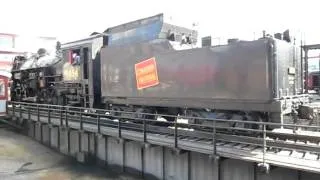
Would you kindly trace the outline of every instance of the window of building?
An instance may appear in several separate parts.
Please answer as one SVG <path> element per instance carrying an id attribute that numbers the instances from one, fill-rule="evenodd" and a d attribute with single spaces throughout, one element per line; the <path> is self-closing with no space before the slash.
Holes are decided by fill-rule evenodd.
<path id="1" fill-rule="evenodd" d="M 0 48 L 14 48 L 14 38 L 13 36 L 0 34 Z"/>
<path id="2" fill-rule="evenodd" d="M 5 86 L 5 81 L 2 79 L 0 79 L 0 95 L 1 97 L 5 96 L 5 89 L 6 91 Z"/>

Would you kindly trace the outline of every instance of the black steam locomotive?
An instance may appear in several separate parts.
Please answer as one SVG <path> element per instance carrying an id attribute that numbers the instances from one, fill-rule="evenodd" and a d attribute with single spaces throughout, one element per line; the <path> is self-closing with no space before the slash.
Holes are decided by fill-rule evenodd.
<path id="1" fill-rule="evenodd" d="M 175 120 L 170 115 L 185 115 L 191 117 L 211 118 L 279 122 L 283 123 L 294 112 L 299 111 L 301 106 L 309 103 L 308 95 L 303 94 L 303 74 L 300 51 L 294 44 L 287 41 L 270 37 L 265 37 L 252 41 L 231 41 L 226 45 L 195 48 L 197 40 L 197 32 L 186 28 L 163 22 L 163 14 L 154 16 L 109 28 L 102 33 L 93 33 L 89 38 L 63 44 L 57 48 L 56 55 L 49 57 L 40 52 L 34 57 L 26 59 L 19 57 L 23 64 L 13 69 L 12 76 L 13 84 L 11 90 L 11 100 L 85 107 L 90 108 L 98 108 L 134 112 L 141 112 L 168 115 L 163 117 L 169 121 Z M 188 119 L 190 122 L 204 124 L 205 120 Z"/>

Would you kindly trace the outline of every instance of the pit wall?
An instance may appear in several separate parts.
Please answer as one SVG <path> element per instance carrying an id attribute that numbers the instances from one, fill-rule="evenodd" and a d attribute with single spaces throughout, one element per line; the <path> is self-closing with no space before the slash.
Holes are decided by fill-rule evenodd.
<path id="1" fill-rule="evenodd" d="M 26 129 L 28 136 L 32 137 L 43 144 L 52 148 L 66 155 L 71 156 L 81 162 L 86 163 L 92 163 L 107 167 L 120 172 L 126 172 L 143 177 L 145 179 L 178 180 L 320 180 L 320 174 L 309 173 L 278 167 L 273 167 L 269 174 L 261 173 L 257 168 L 256 164 L 239 160 L 221 158 L 217 160 L 209 157 L 209 155 L 193 152 L 182 152 L 178 153 L 170 148 L 158 146 L 146 146 L 138 142 L 119 139 L 102 135 L 59 127 L 30 121 L 26 123 Z"/>

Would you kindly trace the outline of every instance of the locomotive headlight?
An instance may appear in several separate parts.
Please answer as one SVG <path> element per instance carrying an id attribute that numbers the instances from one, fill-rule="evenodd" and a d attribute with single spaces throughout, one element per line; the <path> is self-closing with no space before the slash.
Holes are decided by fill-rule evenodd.
<path id="1" fill-rule="evenodd" d="M 12 76 L 14 76 L 14 79 L 20 79 L 21 77 L 21 73 L 16 73 Z"/>
<path id="2" fill-rule="evenodd" d="M 43 77 L 43 72 L 40 72 L 39 75 L 41 77 Z"/>

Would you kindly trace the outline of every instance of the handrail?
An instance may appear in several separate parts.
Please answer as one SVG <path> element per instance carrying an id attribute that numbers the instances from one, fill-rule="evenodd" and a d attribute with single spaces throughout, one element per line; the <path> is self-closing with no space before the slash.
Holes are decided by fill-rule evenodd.
<path id="1" fill-rule="evenodd" d="M 82 115 L 93 116 L 99 115 L 100 117 L 105 118 L 110 118 L 110 117 L 122 119 L 138 120 L 136 121 L 143 120 L 153 122 L 157 121 L 158 120 L 145 119 L 141 118 L 137 118 L 129 116 L 120 116 L 108 114 L 101 114 L 82 111 L 70 110 L 67 109 L 66 106 L 48 105 L 35 104 L 31 103 L 8 102 L 8 104 L 14 105 L 12 108 L 14 113 L 14 111 L 16 111 L 15 105 L 13 104 L 24 105 L 28 105 L 25 107 L 32 109 L 36 108 L 39 113 L 36 114 L 39 114 L 41 110 L 48 111 L 49 108 L 56 107 L 50 111 L 59 111 L 61 119 L 63 119 L 62 115 L 62 111 L 65 115 L 68 113 L 81 113 Z M 296 127 L 305 128 L 320 129 L 320 126 L 305 125 L 291 124 L 285 124 L 265 122 L 248 121 L 238 120 L 217 119 L 211 118 L 205 118 L 193 117 L 183 116 L 163 115 L 165 116 L 186 119 L 190 119 L 188 118 L 197 119 L 215 121 L 216 123 L 213 127 L 220 129 L 226 129 L 227 127 L 220 127 L 217 124 L 220 122 L 229 123 L 250 124 L 272 126 L 281 127 L 279 126 L 286 127 Z M 146 115 L 161 116 L 161 114 L 142 113 L 122 111 L 108 110 L 106 111 L 110 112 L 121 113 L 140 115 Z M 228 129 L 235 130 L 243 130 L 255 132 L 260 132 L 259 130 L 242 128 L 232 127 L 228 127 L 228 128 Z M 207 127 L 209 128 L 213 128 L 212 126 L 195 124 L 188 124 L 188 126 L 193 126 L 205 128 Z M 84 108 L 72 107 L 72 109 L 83 110 L 88 110 L 88 108 Z M 174 123 L 167 120 L 166 124 L 170 124 L 174 125 Z M 22 108 L 21 106 L 20 109 Z M 311 131 L 314 132 L 316 131 Z"/>
<path id="2" fill-rule="evenodd" d="M 140 113 L 134 112 L 132 112 L 115 110 L 97 109 L 93 109 L 97 112 L 101 112 L 108 113 L 112 112 L 117 113 L 135 114 L 144 115 L 155 115 L 159 116 L 174 117 L 172 118 L 178 117 L 182 119 L 188 119 L 190 118 L 198 120 L 213 120 L 219 122 L 225 122 L 238 123 L 253 124 L 258 125 L 277 126 L 293 127 L 308 128 L 315 128 L 320 129 L 320 126 L 305 125 L 291 124 L 283 124 L 271 122 L 248 121 L 229 119 L 231 120 L 212 118 L 197 117 L 183 116 L 179 116 L 163 114 L 146 113 L 138 112 Z M 52 105 L 50 104 L 36 104 L 32 103 L 20 102 L 11 101 L 8 103 L 23 105 L 27 105 L 36 106 L 34 105 L 40 106 L 38 107 L 43 106 L 45 108 L 49 108 L 45 106 L 54 107 L 58 107 L 58 108 L 62 107 L 66 109 L 72 108 L 70 109 L 85 110 L 90 110 L 94 108 L 75 107 L 71 106 Z M 97 115 L 97 113 L 92 113 L 86 112 L 87 115 Z M 73 111 L 68 110 L 68 112 L 79 112 L 77 111 Z M 108 115 L 106 116 L 110 116 L 112 115 Z"/>

